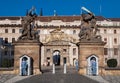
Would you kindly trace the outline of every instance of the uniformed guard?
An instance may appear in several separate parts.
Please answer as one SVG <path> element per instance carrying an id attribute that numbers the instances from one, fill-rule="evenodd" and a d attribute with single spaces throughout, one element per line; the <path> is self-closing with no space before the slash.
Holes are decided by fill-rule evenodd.
<path id="1" fill-rule="evenodd" d="M 96 62 L 93 58 L 93 60 L 91 60 L 91 65 L 92 75 L 96 75 Z"/>
<path id="2" fill-rule="evenodd" d="M 23 59 L 21 64 L 22 72 L 22 76 L 26 76 L 27 74 L 27 61 L 24 59 Z"/>

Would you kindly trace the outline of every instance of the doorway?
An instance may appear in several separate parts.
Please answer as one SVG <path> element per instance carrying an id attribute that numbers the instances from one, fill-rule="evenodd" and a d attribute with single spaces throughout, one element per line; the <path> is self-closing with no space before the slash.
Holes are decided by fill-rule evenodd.
<path id="1" fill-rule="evenodd" d="M 91 55 L 93 56 L 88 57 L 87 62 L 87 74 L 90 75 L 98 75 L 98 57 L 94 56 L 96 55 Z"/>
<path id="2" fill-rule="evenodd" d="M 23 76 L 27 76 L 32 74 L 32 69 L 31 62 L 31 58 L 26 55 L 23 55 L 20 59 L 20 75 Z"/>
<path id="3" fill-rule="evenodd" d="M 53 62 L 55 65 L 56 66 L 60 66 L 60 51 L 59 50 L 55 50 L 53 53 Z"/>
<path id="4" fill-rule="evenodd" d="M 50 66 L 50 57 L 47 57 L 47 66 Z"/>

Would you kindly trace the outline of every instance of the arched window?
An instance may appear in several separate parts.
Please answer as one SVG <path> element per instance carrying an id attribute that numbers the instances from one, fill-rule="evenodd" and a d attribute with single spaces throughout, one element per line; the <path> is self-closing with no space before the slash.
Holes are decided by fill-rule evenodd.
<path id="1" fill-rule="evenodd" d="M 12 33 L 15 33 L 15 29 L 12 29 Z"/>
<path id="2" fill-rule="evenodd" d="M 104 55 L 108 55 L 108 48 L 104 48 Z"/>
<path id="3" fill-rule="evenodd" d="M 8 38 L 5 38 L 5 43 L 8 43 Z"/>
<path id="4" fill-rule="evenodd" d="M 104 41 L 107 42 L 107 38 L 104 38 Z"/>
<path id="5" fill-rule="evenodd" d="M 116 32 L 118 31 L 114 30 L 114 34 L 118 33 Z"/>
<path id="6" fill-rule="evenodd" d="M 114 38 L 114 44 L 117 44 L 117 38 Z"/>
<path id="7" fill-rule="evenodd" d="M 8 33 L 8 29 L 5 29 L 5 33 Z"/>
<path id="8" fill-rule="evenodd" d="M 114 48 L 114 55 L 118 55 L 118 48 Z"/>
<path id="9" fill-rule="evenodd" d="M 105 35 L 107 32 L 107 30 L 105 28 L 104 31 Z"/>
<path id="10" fill-rule="evenodd" d="M 15 42 L 15 38 L 12 38 L 12 42 Z"/>

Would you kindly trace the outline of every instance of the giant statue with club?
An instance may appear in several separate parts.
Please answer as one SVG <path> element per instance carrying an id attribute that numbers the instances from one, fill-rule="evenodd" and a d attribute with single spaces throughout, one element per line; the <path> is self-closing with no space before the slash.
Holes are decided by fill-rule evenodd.
<path id="1" fill-rule="evenodd" d="M 100 35 L 96 35 L 96 34 L 99 29 L 97 28 L 95 15 L 90 11 L 86 8 L 84 7 L 82 7 L 81 10 L 85 12 L 82 12 L 81 17 L 81 29 L 79 33 L 80 42 L 81 41 L 83 40 L 88 41 L 97 39 L 101 39 L 101 36 Z"/>

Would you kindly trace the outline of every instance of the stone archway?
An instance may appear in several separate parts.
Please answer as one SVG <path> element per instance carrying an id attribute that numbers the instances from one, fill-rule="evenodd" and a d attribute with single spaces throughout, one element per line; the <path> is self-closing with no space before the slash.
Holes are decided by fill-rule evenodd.
<path id="1" fill-rule="evenodd" d="M 98 66 L 98 57 L 94 55 L 92 55 L 88 57 L 87 62 L 87 67 L 86 71 L 87 69 L 87 74 L 90 75 L 98 75 L 98 69 L 99 71 Z"/>
<path id="2" fill-rule="evenodd" d="M 53 53 L 53 62 L 56 66 L 60 66 L 60 60 L 61 62 L 60 58 L 61 59 L 60 55 L 60 51 L 58 50 L 54 50 Z"/>
<path id="3" fill-rule="evenodd" d="M 31 60 L 32 61 L 31 57 L 30 57 L 26 55 L 22 55 L 24 56 L 20 57 L 20 64 L 19 68 L 20 70 L 19 75 L 23 76 L 27 76 L 32 74 L 32 66 L 31 62 L 32 64 Z"/>

